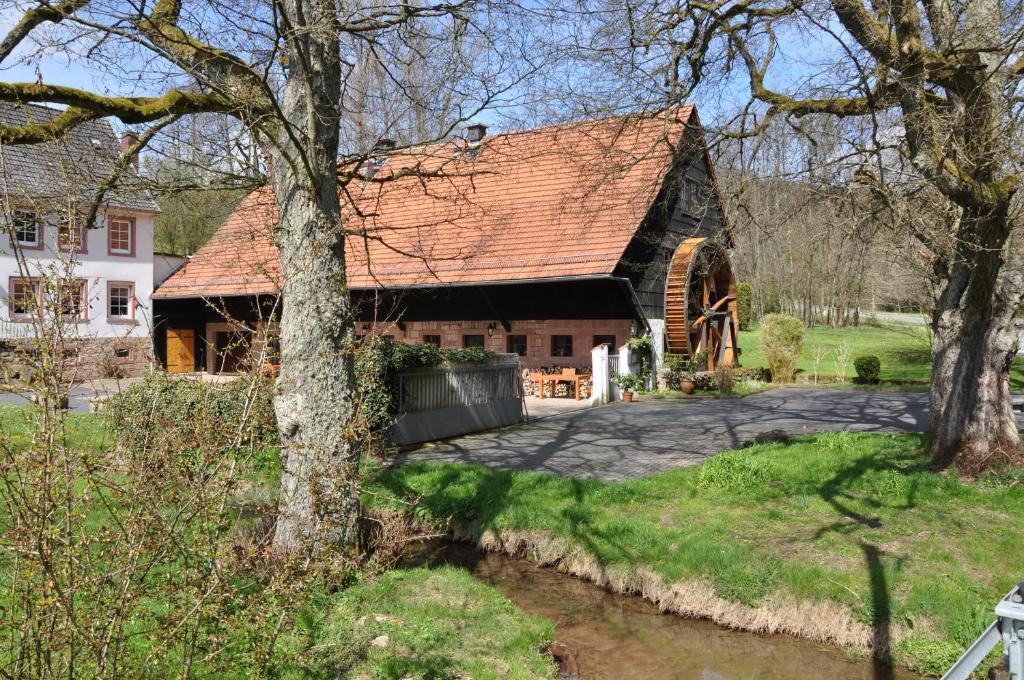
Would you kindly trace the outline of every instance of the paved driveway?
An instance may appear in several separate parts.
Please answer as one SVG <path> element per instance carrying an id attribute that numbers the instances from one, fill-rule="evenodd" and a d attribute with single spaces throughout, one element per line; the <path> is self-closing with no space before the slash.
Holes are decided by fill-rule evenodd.
<path id="1" fill-rule="evenodd" d="M 823 431 L 918 432 L 927 430 L 927 395 L 884 391 L 776 389 L 741 399 L 645 400 L 631 404 L 618 403 L 538 420 L 528 424 L 464 437 L 398 456 L 397 463 L 418 461 L 473 462 L 496 468 L 530 470 L 613 481 L 654 474 L 672 468 L 693 465 L 722 450 L 737 447 L 773 431 L 794 434 Z"/>

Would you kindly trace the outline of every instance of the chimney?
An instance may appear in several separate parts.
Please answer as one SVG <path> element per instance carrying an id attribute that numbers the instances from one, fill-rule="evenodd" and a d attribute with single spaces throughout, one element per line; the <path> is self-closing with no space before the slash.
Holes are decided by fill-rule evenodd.
<path id="1" fill-rule="evenodd" d="M 471 146 L 478 146 L 482 141 L 486 134 L 487 126 L 482 123 L 475 123 L 467 126 L 467 140 Z"/>
<path id="2" fill-rule="evenodd" d="M 120 144 L 122 154 L 126 154 L 129 153 L 133 146 L 139 142 L 139 138 L 132 132 L 126 132 L 121 135 Z M 136 171 L 139 169 L 139 157 L 138 153 L 134 153 L 131 159 L 131 162 Z"/>

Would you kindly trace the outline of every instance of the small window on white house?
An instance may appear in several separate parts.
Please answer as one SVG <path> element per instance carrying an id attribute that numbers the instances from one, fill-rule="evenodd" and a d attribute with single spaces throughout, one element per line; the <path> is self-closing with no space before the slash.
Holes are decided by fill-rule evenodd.
<path id="1" fill-rule="evenodd" d="M 27 279 L 13 278 L 10 283 L 8 299 L 9 314 L 12 319 L 28 317 L 38 309 L 40 302 L 41 287 L 38 281 Z"/>
<path id="2" fill-rule="evenodd" d="M 134 255 L 134 220 L 129 217 L 110 217 L 108 220 L 109 244 L 109 251 L 112 254 L 125 255 Z"/>
<path id="3" fill-rule="evenodd" d="M 39 247 L 41 243 L 41 229 L 37 213 L 33 211 L 23 210 L 14 210 L 12 213 L 12 225 L 15 239 L 19 245 L 29 247 Z"/>
<path id="4" fill-rule="evenodd" d="M 125 321 L 134 319 L 134 285 L 126 283 L 110 283 L 108 290 L 108 315 L 111 320 Z"/>
<path id="5" fill-rule="evenodd" d="M 87 321 L 87 305 L 86 282 L 82 280 L 70 280 L 57 283 L 57 302 L 62 315 L 68 320 L 79 321 Z"/>

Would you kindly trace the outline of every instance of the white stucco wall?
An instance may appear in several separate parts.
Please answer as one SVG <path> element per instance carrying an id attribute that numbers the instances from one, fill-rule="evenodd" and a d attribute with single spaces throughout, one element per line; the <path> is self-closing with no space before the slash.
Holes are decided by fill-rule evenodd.
<path id="1" fill-rule="evenodd" d="M 100 214 L 96 228 L 87 231 L 87 252 L 72 255 L 58 250 L 58 229 L 53 220 L 44 217 L 43 246 L 41 250 L 23 249 L 30 276 L 45 276 L 73 257 L 74 276 L 86 281 L 88 305 L 87 319 L 73 323 L 78 338 L 104 338 L 147 337 L 150 333 L 152 313 L 151 299 L 154 279 L 154 258 L 153 253 L 154 217 L 152 213 L 112 210 L 110 214 L 134 216 L 136 220 L 134 256 L 111 255 L 108 251 L 108 234 L 106 226 L 106 213 Z M 31 334 L 30 324 L 14 321 L 10 318 L 8 300 L 10 279 L 24 276 L 18 265 L 7 236 L 2 234 L 0 252 L 0 321 L 0 338 L 24 337 Z M 134 323 L 108 322 L 107 307 L 107 287 L 109 281 L 134 283 L 137 304 Z"/>
<path id="2" fill-rule="evenodd" d="M 154 287 L 157 287 L 165 281 L 185 263 L 186 258 L 182 256 L 159 253 L 154 253 L 154 270 L 153 277 Z"/>

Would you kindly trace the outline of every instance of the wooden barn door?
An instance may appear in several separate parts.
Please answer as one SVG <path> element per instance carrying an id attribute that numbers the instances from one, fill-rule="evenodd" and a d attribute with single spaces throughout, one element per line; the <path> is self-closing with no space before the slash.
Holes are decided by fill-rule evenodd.
<path id="1" fill-rule="evenodd" d="M 195 371 L 195 338 L 193 329 L 167 329 L 167 370 L 171 373 L 189 373 Z"/>

